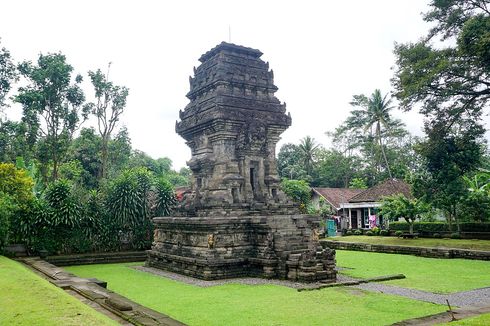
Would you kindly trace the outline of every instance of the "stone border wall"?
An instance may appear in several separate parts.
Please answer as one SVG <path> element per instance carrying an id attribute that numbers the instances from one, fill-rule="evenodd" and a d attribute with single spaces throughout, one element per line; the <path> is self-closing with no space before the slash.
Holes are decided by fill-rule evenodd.
<path id="1" fill-rule="evenodd" d="M 326 240 L 321 240 L 320 242 L 323 247 L 328 247 L 334 249 L 358 251 L 374 252 L 413 255 L 418 256 L 434 258 L 456 258 L 480 260 L 490 260 L 490 251 L 483 251 L 463 249 L 449 248 L 419 247 L 394 245 L 387 245 L 346 242 Z"/>
<path id="2" fill-rule="evenodd" d="M 42 274 L 54 285 L 66 291 L 70 290 L 99 305 L 101 308 L 111 312 L 126 321 L 137 326 L 184 326 L 186 325 L 164 314 L 141 305 L 119 294 L 107 289 L 107 283 L 106 282 L 91 278 L 90 279 L 78 277 L 71 273 L 67 272 L 61 268 L 38 258 L 23 258 L 19 260 L 34 270 Z M 161 298 L 164 300 L 169 298 Z"/>
<path id="3" fill-rule="evenodd" d="M 57 266 L 85 265 L 90 264 L 122 263 L 131 262 L 142 262 L 146 260 L 147 256 L 146 251 L 129 251 L 127 252 L 118 252 L 96 253 L 78 254 L 70 255 L 48 256 L 45 260 L 50 263 Z"/>

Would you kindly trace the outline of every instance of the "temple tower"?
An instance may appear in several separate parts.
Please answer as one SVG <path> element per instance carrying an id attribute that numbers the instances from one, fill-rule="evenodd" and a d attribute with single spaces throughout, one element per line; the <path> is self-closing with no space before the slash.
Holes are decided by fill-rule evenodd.
<path id="1" fill-rule="evenodd" d="M 223 42 L 199 58 L 201 64 L 190 78 L 189 104 L 180 113 L 180 122 L 176 122 L 176 132 L 184 138 L 191 149 L 192 158 L 187 162 L 192 172 L 191 188 L 184 196 L 172 217 L 158 217 L 153 220 L 155 231 L 152 249 L 148 251 L 147 265 L 204 279 L 215 279 L 244 276 L 255 276 L 287 279 L 306 282 L 335 279 L 335 250 L 323 249 L 318 242 L 319 216 L 302 215 L 297 208 L 280 189 L 275 156 L 275 149 L 281 135 L 291 124 L 291 117 L 286 112 L 286 107 L 274 95 L 277 90 L 269 64 L 260 59 L 262 53 L 258 50 Z"/>
<path id="2" fill-rule="evenodd" d="M 286 107 L 273 95 L 277 90 L 273 78 L 273 71 L 269 69 L 269 64 L 260 59 L 262 51 L 223 42 L 203 55 L 199 59 L 202 64 L 194 71 L 195 76 L 190 78 L 190 90 L 187 96 L 191 101 L 180 114 L 181 121 L 176 123 L 176 132 L 184 138 L 191 149 L 192 157 L 187 163 L 193 173 L 192 180 L 192 196 L 185 199 L 183 213 L 195 212 L 197 216 L 214 216 L 255 212 L 262 214 L 286 213 L 293 208 L 279 189 L 279 179 L 276 166 L 275 149 L 281 133 L 291 125 L 291 117 L 286 112 Z"/>

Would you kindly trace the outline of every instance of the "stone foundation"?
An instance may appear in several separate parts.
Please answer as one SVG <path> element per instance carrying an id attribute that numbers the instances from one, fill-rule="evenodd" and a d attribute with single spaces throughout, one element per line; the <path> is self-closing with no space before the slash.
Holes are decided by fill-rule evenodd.
<path id="1" fill-rule="evenodd" d="M 154 219 L 155 230 L 153 247 L 148 252 L 147 266 L 154 267 L 206 280 L 251 276 L 259 277 L 288 279 L 293 281 L 308 282 L 331 279 L 335 279 L 335 251 L 321 246 L 318 241 L 318 217 L 307 215 L 275 215 L 270 216 L 252 216 L 217 218 L 175 217 L 163 217 Z"/>

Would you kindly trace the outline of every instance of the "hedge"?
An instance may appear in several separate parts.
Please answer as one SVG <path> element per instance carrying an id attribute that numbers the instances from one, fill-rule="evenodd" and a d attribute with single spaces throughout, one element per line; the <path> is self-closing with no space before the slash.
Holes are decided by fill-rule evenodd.
<path id="1" fill-rule="evenodd" d="M 445 232 L 449 232 L 448 224 L 441 222 L 415 222 L 413 230 L 416 232 L 438 233 Z M 460 222 L 461 232 L 490 232 L 490 223 L 482 223 Z M 409 224 L 405 222 L 391 222 L 389 225 L 389 229 L 393 231 L 409 231 Z M 456 224 L 453 224 L 453 231 L 457 229 Z"/>

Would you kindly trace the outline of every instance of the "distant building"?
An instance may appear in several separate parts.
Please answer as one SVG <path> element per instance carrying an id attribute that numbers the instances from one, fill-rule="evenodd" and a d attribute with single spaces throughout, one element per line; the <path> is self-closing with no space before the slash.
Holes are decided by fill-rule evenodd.
<path id="1" fill-rule="evenodd" d="M 369 229 L 375 226 L 384 226 L 383 218 L 378 213 L 378 209 L 381 205 L 382 198 L 388 196 L 400 194 L 410 197 L 410 187 L 406 182 L 396 179 L 388 179 L 382 183 L 367 189 L 335 188 L 312 188 L 312 203 L 316 208 L 320 208 L 325 205 L 329 205 L 337 222 L 338 229 Z"/>

